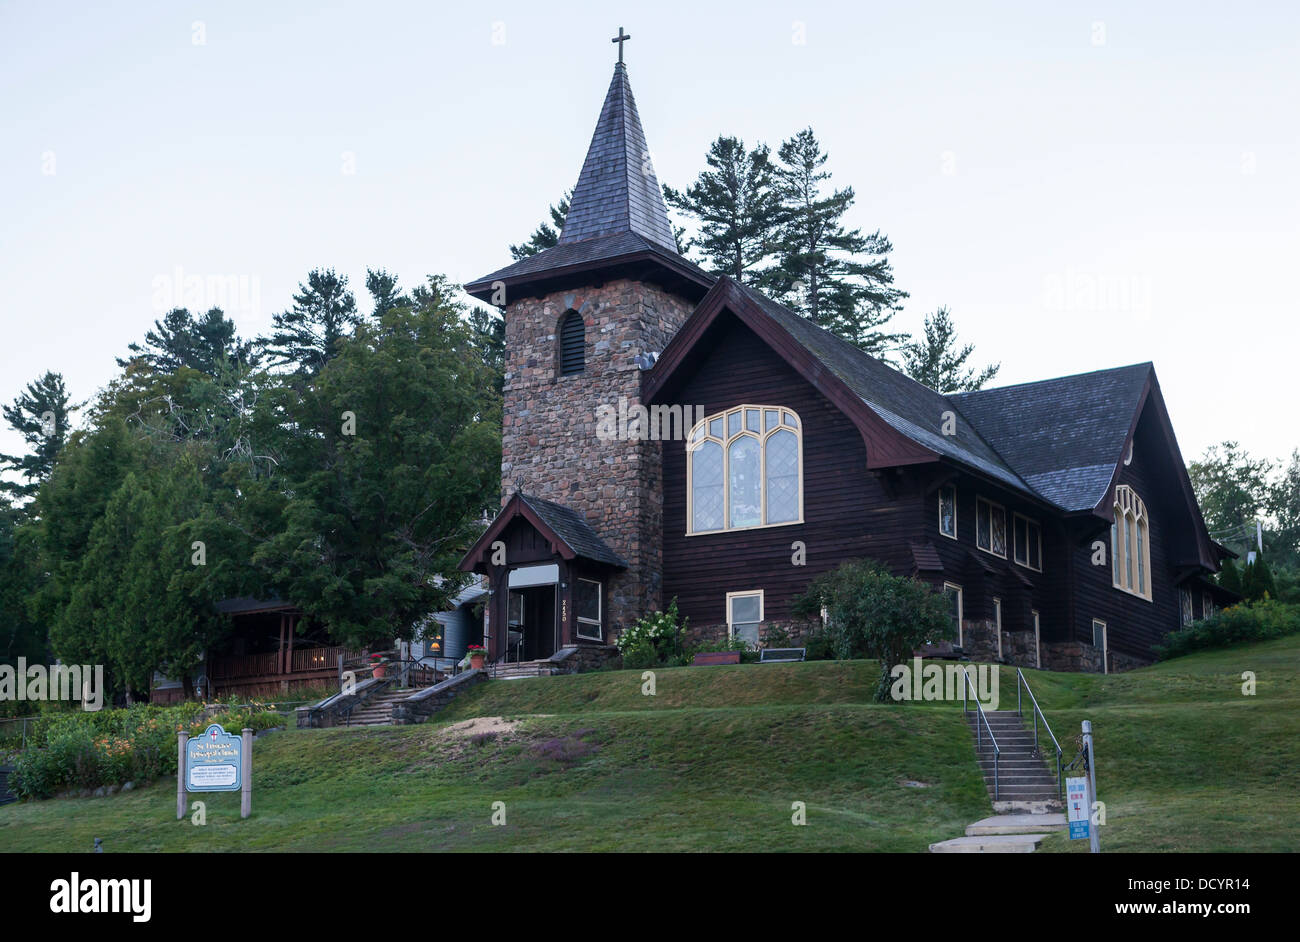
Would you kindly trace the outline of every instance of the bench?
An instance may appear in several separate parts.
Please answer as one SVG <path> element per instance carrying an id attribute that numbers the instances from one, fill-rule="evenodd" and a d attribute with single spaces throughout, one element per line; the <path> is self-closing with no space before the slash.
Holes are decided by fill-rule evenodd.
<path id="1" fill-rule="evenodd" d="M 704 652 L 695 654 L 692 663 L 695 666 L 726 664 L 740 664 L 741 655 L 739 651 L 723 651 L 721 652 Z"/>
<path id="2" fill-rule="evenodd" d="M 914 650 L 913 655 L 921 658 L 952 660 L 969 660 L 963 648 L 948 641 L 942 641 L 937 643 L 925 644 Z"/>
<path id="3" fill-rule="evenodd" d="M 806 648 L 762 648 L 759 659 L 760 663 L 771 662 L 801 662 L 805 660 Z"/>

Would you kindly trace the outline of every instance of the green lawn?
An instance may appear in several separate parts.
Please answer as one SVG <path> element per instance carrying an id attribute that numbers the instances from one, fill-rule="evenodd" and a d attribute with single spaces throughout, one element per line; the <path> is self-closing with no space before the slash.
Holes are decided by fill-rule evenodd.
<path id="1" fill-rule="evenodd" d="M 876 674 L 871 661 L 659 670 L 656 697 L 641 694 L 641 672 L 627 671 L 485 684 L 456 702 L 434 723 L 402 728 L 278 732 L 256 742 L 254 817 L 240 821 L 237 795 L 207 795 L 207 825 L 176 822 L 174 781 L 100 799 L 65 799 L 0 806 L 0 850 L 88 850 L 99 836 L 108 851 L 315 850 L 815 850 L 924 851 L 930 842 L 960 835 L 966 824 L 991 812 L 958 704 L 879 706 L 868 703 Z M 1300 638 L 1196 655 L 1130 674 L 1107 677 L 1026 672 L 1068 754 L 1080 719 L 1091 718 L 1097 731 L 1099 790 L 1109 814 L 1101 839 L 1106 850 L 1295 850 L 1300 843 L 1289 834 L 1300 778 Z M 480 742 L 447 731 L 450 724 L 489 715 L 517 719 L 514 731 Z M 1254 669 L 1260 680 L 1256 697 L 1240 695 L 1241 671 Z M 1052 836 L 1044 850 L 1086 851 L 1086 843 Z M 1014 674 L 1002 673 L 1002 708 L 1014 705 Z M 806 804 L 808 827 L 791 825 L 792 802 Z M 493 802 L 505 802 L 506 827 L 492 826 Z"/>

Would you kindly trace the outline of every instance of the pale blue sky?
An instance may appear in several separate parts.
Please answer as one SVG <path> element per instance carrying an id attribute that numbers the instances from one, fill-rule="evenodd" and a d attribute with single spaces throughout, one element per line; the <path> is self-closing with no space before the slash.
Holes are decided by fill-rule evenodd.
<path id="1" fill-rule="evenodd" d="M 772 144 L 811 123 L 828 150 L 836 181 L 858 191 L 851 222 L 892 237 L 897 284 L 912 294 L 899 325 L 912 331 L 940 303 L 950 306 L 962 335 L 1003 365 L 999 385 L 1153 359 L 1186 457 L 1225 437 L 1276 459 L 1300 443 L 1294 406 L 1300 202 L 1300 15 L 1291 4 L 1077 3 L 967 4 L 667 3 L 160 3 L 5 3 L 0 6 L 0 401 L 47 368 L 63 372 L 75 397 L 87 398 L 115 374 L 114 360 L 164 312 L 173 275 L 235 278 L 240 291 L 224 305 L 246 336 L 262 332 L 312 266 L 335 266 L 362 296 L 365 267 L 388 267 L 409 286 L 432 272 L 463 282 L 507 263 L 507 243 L 523 240 L 577 174 L 616 58 L 609 36 L 626 27 L 628 68 L 660 180 L 684 187 L 702 167 L 707 144 L 721 132 Z M 6 429 L 0 452 L 20 447 Z"/>

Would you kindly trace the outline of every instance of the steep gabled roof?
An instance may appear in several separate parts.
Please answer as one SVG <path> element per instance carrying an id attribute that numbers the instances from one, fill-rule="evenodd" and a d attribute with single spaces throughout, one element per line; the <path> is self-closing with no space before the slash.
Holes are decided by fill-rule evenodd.
<path id="1" fill-rule="evenodd" d="M 566 506 L 517 491 L 507 502 L 485 532 L 467 553 L 458 566 L 463 571 L 486 571 L 484 561 L 493 542 L 500 539 L 510 524 L 518 517 L 522 517 L 547 540 L 556 554 L 568 560 L 580 558 L 622 569 L 628 568 L 628 564 L 599 537 L 580 514 Z"/>
<path id="2" fill-rule="evenodd" d="M 956 421 L 951 435 L 944 435 L 945 413 L 956 410 L 947 398 L 864 352 L 854 345 L 747 286 L 738 285 L 741 291 L 798 343 L 810 351 L 884 421 L 897 431 L 938 454 L 963 463 L 1015 489 L 1029 491 L 1029 486 L 981 436 L 980 431 L 969 422 Z"/>
<path id="3" fill-rule="evenodd" d="M 1038 493 L 1066 511 L 1092 510 L 1107 496 L 1117 464 L 1121 461 L 1153 367 L 1149 362 L 1116 368 L 954 395 L 948 397 L 994 449 Z"/>

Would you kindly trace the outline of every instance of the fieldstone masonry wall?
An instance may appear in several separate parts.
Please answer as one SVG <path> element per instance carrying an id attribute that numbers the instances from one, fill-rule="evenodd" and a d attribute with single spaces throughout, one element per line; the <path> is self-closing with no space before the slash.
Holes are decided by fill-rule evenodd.
<path id="1" fill-rule="evenodd" d="M 507 363 L 505 372 L 502 471 L 503 504 L 514 492 L 518 480 L 526 493 L 566 505 L 583 515 L 599 536 L 631 566 L 608 580 L 606 614 L 607 637 L 645 613 L 661 607 L 662 553 L 662 476 L 660 442 L 598 439 L 596 409 L 603 404 L 618 410 L 622 397 L 629 406 L 640 404 L 641 368 L 633 359 L 639 354 L 661 352 L 689 315 L 692 306 L 683 299 L 648 284 L 622 279 L 595 287 L 509 302 L 505 315 Z M 569 309 L 582 314 L 586 330 L 585 371 L 560 377 L 558 373 L 558 326 Z"/>

